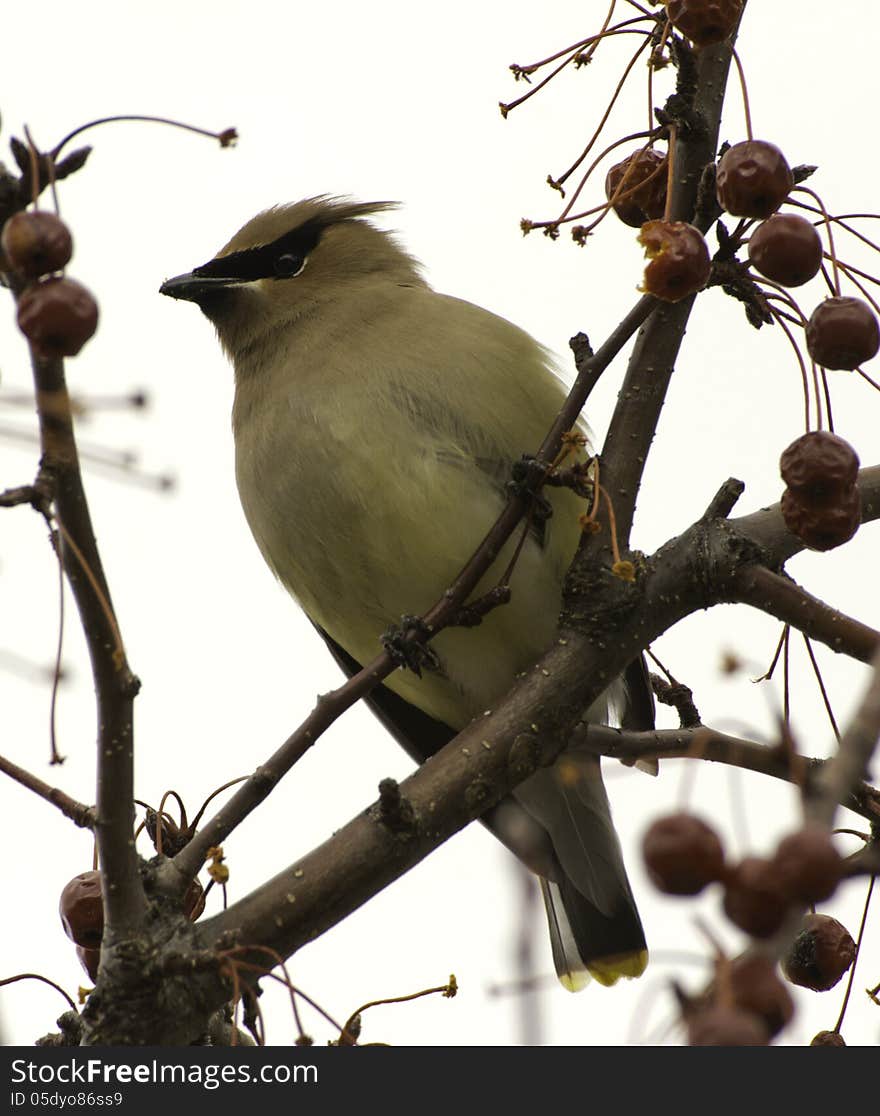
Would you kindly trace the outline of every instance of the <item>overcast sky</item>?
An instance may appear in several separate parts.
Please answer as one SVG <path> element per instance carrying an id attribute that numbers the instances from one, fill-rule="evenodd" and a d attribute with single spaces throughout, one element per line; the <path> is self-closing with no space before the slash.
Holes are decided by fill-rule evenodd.
<path id="1" fill-rule="evenodd" d="M 312 5 L 158 0 L 148 6 L 48 1 L 34 14 L 6 21 L 17 46 L 4 52 L 2 144 L 26 122 L 44 148 L 88 119 L 119 112 L 158 113 L 217 129 L 235 125 L 242 139 L 234 150 L 165 127 L 117 124 L 92 132 L 90 165 L 59 191 L 77 246 L 69 273 L 92 288 L 102 305 L 100 333 L 68 368 L 72 388 L 89 395 L 147 390 L 148 413 L 101 412 L 80 424 L 84 445 L 137 452 L 145 475 L 174 474 L 177 489 L 169 497 L 93 466 L 86 475 L 96 528 L 132 667 L 144 681 L 137 707 L 137 794 L 153 804 L 172 786 L 193 812 L 213 787 L 252 768 L 274 750 L 339 676 L 311 629 L 262 564 L 239 509 L 232 471 L 231 376 L 210 328 L 195 308 L 158 297 L 161 280 L 206 261 L 247 218 L 269 205 L 325 192 L 401 201 L 401 210 L 381 218 L 425 264 L 431 283 L 512 319 L 560 354 L 567 369 L 567 338 L 582 329 L 599 343 L 636 299 L 642 259 L 632 231 L 609 219 L 587 249 L 518 232 L 520 217 L 551 218 L 559 202 L 544 181 L 569 166 L 601 114 L 634 39 L 605 43 L 593 65 L 562 78 L 503 121 L 496 105 L 523 92 L 506 67 L 539 59 L 599 28 L 605 0 L 445 4 L 428 10 L 402 3 Z M 490 997 L 488 987 L 517 976 L 514 956 L 520 884 L 507 855 L 475 825 L 293 960 L 293 978 L 338 1019 L 366 1000 L 415 991 L 458 976 L 460 996 L 379 1009 L 364 1019 L 364 1040 L 424 1044 L 503 1044 L 521 1041 L 517 999 Z M 699 298 L 645 478 L 633 543 L 649 552 L 689 525 L 729 475 L 747 482 L 739 511 L 751 511 L 779 499 L 778 453 L 803 430 L 799 371 L 779 330 L 751 330 L 738 306 L 715 290 Z M 743 939 L 722 919 L 715 891 L 697 903 L 662 900 L 643 877 L 638 838 L 652 817 L 686 801 L 716 823 L 732 854 L 767 851 L 797 817 L 794 793 L 784 785 L 703 764 L 683 781 L 681 763 L 668 762 L 658 781 L 608 764 L 606 777 L 654 959 L 642 981 L 572 996 L 549 980 L 540 1000 L 543 1041 L 592 1044 L 671 1040 L 670 976 L 698 986 L 709 950 L 693 920 L 699 911 L 732 951 Z M 849 0 L 846 28 L 805 19 L 801 2 L 751 3 L 739 46 L 749 79 L 755 135 L 780 144 L 792 163 L 820 164 L 812 184 L 836 212 L 878 210 L 877 146 L 864 127 L 879 99 L 875 47 L 873 3 Z M 61 770 L 46 767 L 49 687 L 21 666 L 50 664 L 57 633 L 56 570 L 42 523 L 24 508 L 0 513 L 0 750 L 83 801 L 92 800 L 94 709 L 85 651 L 70 605 L 64 659 L 72 679 L 60 698 Z M 412 765 L 364 711 L 356 708 L 335 726 L 226 846 L 234 897 L 314 846 L 374 799 L 380 778 L 404 778 Z M 91 840 L 49 807 L 8 782 L 0 785 L 6 915 L 0 927 L 4 974 L 39 970 L 71 990 L 85 979 L 57 918 L 57 897 L 67 878 L 91 866 Z M 661 660 L 690 685 L 707 724 L 759 737 L 772 731 L 782 689 L 751 684 L 773 656 L 779 624 L 727 607 L 682 623 L 654 647 Z M 871 525 L 839 553 L 798 556 L 789 571 L 820 597 L 876 626 L 880 621 L 876 576 L 877 529 Z M 7 433 L 33 429 L 29 410 L 7 402 L 31 381 L 10 305 L 0 329 L 0 489 L 32 479 L 35 449 Z M 868 463 L 876 463 L 877 395 L 851 374 L 833 378 L 836 425 Z M 50 989 L 35 985 L 0 991 L 6 1041 L 27 1043 L 51 1028 L 64 1003 Z M 827 755 L 831 732 L 796 639 L 794 725 L 804 752 Z M 877 1041 L 879 1015 L 862 990 L 880 981 L 877 930 L 860 963 L 844 1035 L 850 1043 Z M 835 1024 L 843 984 L 827 995 L 798 994 L 799 1016 L 782 1041 L 798 1043 Z M 859 698 L 867 672 L 818 650 L 840 721 Z M 641 74 L 609 122 L 609 138 L 645 128 L 646 98 Z M 587 417 L 600 440 L 621 380 L 617 364 L 596 391 Z M 268 991 L 271 1042 L 286 1043 L 295 1035 L 284 996 Z M 856 933 L 865 884 L 850 884 L 829 909 Z M 744 139 L 742 103 L 733 88 L 721 136 Z M 749 660 L 751 673 L 723 679 L 718 664 L 728 649 Z M 849 240 L 841 254 L 877 273 L 879 262 Z M 545 975 L 552 969 L 541 926 L 536 964 Z M 306 1016 L 317 1042 L 334 1036 L 319 1018 Z M 822 295 L 818 284 L 801 292 L 808 311 Z M 599 201 L 600 173 L 587 196 Z"/>

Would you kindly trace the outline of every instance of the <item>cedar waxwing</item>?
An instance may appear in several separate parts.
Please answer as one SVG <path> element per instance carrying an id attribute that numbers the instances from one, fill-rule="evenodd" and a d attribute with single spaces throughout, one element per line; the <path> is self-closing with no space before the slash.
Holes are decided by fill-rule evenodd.
<path id="1" fill-rule="evenodd" d="M 549 353 L 525 332 L 482 308 L 432 290 L 412 257 L 367 218 L 392 206 L 319 197 L 267 210 L 248 222 L 210 262 L 163 284 L 161 293 L 196 303 L 213 324 L 235 371 L 234 428 L 237 485 L 246 518 L 265 560 L 316 626 L 337 662 L 350 675 L 379 653 L 381 633 L 402 616 L 423 614 L 453 580 L 504 505 L 513 463 L 538 446 L 566 396 Z M 603 985 L 642 974 L 647 960 L 645 940 L 596 758 L 573 749 L 529 778 L 481 820 L 541 878 L 556 969 L 566 988 L 581 988 L 591 972 Z M 553 516 L 534 525 L 514 567 L 511 602 L 492 611 L 477 628 L 448 628 L 433 640 L 434 670 L 393 672 L 367 701 L 412 758 L 421 763 L 502 696 L 554 640 L 564 574 L 577 545 L 584 502 L 568 489 L 547 490 Z M 653 711 L 640 661 L 628 673 L 629 722 L 646 728 Z M 516 541 L 510 540 L 479 591 L 490 587 L 506 567 Z M 595 721 L 609 716 L 605 699 L 586 714 Z"/>

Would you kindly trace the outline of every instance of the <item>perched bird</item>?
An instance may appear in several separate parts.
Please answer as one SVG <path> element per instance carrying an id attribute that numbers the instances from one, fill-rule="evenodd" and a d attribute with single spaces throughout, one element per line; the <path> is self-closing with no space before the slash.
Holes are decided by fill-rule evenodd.
<path id="1" fill-rule="evenodd" d="M 482 308 L 432 290 L 412 256 L 368 219 L 392 205 L 318 196 L 263 212 L 247 223 L 210 262 L 164 283 L 161 293 L 196 303 L 211 321 L 235 370 L 233 421 L 237 484 L 246 518 L 267 564 L 306 612 L 347 674 L 373 659 L 389 622 L 426 611 L 453 580 L 504 505 L 513 462 L 537 448 L 566 396 L 549 353 L 521 329 Z M 604 984 L 640 975 L 648 961 L 644 937 L 596 758 L 570 749 L 554 765 L 536 772 L 481 820 L 541 878 L 556 969 L 566 988 L 581 988 L 591 973 Z M 433 639 L 433 670 L 397 670 L 370 695 L 369 704 L 413 759 L 421 763 L 502 696 L 553 641 L 565 571 L 577 545 L 583 501 L 567 489 L 549 491 L 553 517 L 536 520 L 514 568 L 511 602 L 492 611 L 477 628 L 449 628 Z M 645 727 L 653 711 L 640 660 L 631 669 L 627 717 Z M 486 578 L 483 588 L 491 587 L 512 556 L 513 539 Z M 608 702 L 603 700 L 586 715 L 604 720 Z"/>

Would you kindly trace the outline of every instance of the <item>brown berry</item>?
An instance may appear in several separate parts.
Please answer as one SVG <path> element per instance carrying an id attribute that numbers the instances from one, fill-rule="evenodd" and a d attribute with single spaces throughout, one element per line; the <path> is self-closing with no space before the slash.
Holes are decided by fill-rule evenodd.
<path id="1" fill-rule="evenodd" d="M 787 486 L 801 503 L 816 506 L 826 506 L 836 503 L 854 487 L 858 478 L 859 458 L 852 446 L 841 437 L 826 431 L 813 431 L 799 437 L 788 446 L 780 457 L 780 473 Z"/>
<path id="2" fill-rule="evenodd" d="M 79 946 L 89 949 L 99 949 L 103 935 L 103 902 L 101 890 L 101 872 L 96 870 L 90 870 L 79 874 L 69 881 L 62 891 L 59 902 L 59 911 L 63 927 L 67 936 Z"/>
<path id="3" fill-rule="evenodd" d="M 812 359 L 826 369 L 852 370 L 874 357 L 880 348 L 880 327 L 873 311 L 867 303 L 855 297 L 831 297 L 820 303 L 813 312 L 805 328 L 807 348 Z"/>
<path id="4" fill-rule="evenodd" d="M 38 356 L 48 358 L 76 355 L 96 331 L 98 319 L 98 307 L 92 295 L 84 286 L 69 278 L 50 278 L 41 281 L 26 289 L 20 297 L 17 318 L 19 327 L 28 339 Z"/>
<path id="5" fill-rule="evenodd" d="M 765 1025 L 771 1037 L 779 1033 L 792 1019 L 794 1012 L 793 1001 L 778 973 L 775 961 L 765 955 L 746 953 L 735 959 L 729 966 L 729 984 L 736 1006 L 759 1017 Z"/>
<path id="6" fill-rule="evenodd" d="M 32 279 L 62 269 L 71 259 L 73 247 L 70 231 L 61 219 L 51 212 L 37 211 L 29 212 L 23 211 L 15 214 L 5 222 L 0 239 L 0 245 L 9 264 L 26 278 Z"/>
<path id="7" fill-rule="evenodd" d="M 696 895 L 710 883 L 721 878 L 724 870 L 724 855 L 721 843 L 715 832 L 699 818 L 685 813 L 677 813 L 654 821 L 645 834 L 642 843 L 643 855 L 649 876 L 658 889 L 668 894 L 681 895 Z"/>
<path id="8" fill-rule="evenodd" d="M 854 487 L 839 497 L 839 502 L 831 506 L 818 506 L 804 502 L 789 488 L 784 491 L 781 502 L 781 510 L 785 524 L 789 531 L 803 541 L 808 548 L 819 551 L 827 551 L 843 544 L 853 537 L 861 524 L 861 502 L 858 489 Z"/>
<path id="9" fill-rule="evenodd" d="M 811 1041 L 809 1046 L 847 1046 L 840 1032 L 824 1030 L 817 1033 Z"/>
<path id="10" fill-rule="evenodd" d="M 76 950 L 77 955 L 83 968 L 93 982 L 97 981 L 101 952 L 99 948 L 92 949 L 77 945 Z"/>
<path id="11" fill-rule="evenodd" d="M 806 219 L 797 215 L 776 213 L 760 224 L 752 234 L 748 243 L 748 253 L 751 262 L 760 273 L 767 278 L 788 287 L 800 286 L 814 277 L 819 271 L 823 256 L 822 242 L 814 226 Z"/>
<path id="12" fill-rule="evenodd" d="M 767 1046 L 770 1036 L 762 1021 L 754 1014 L 737 1007 L 714 1003 L 710 1006 L 691 1012 L 686 1019 L 688 1046 Z"/>
<path id="13" fill-rule="evenodd" d="M 650 147 L 636 152 L 610 168 L 606 175 L 605 186 L 606 196 L 610 202 L 617 193 L 620 199 L 613 202 L 613 208 L 620 219 L 628 225 L 639 228 L 648 220 L 662 218 L 665 212 L 667 179 L 665 167 L 667 157 Z"/>
<path id="14" fill-rule="evenodd" d="M 767 218 L 777 210 L 792 188 L 794 182 L 791 170 L 780 149 L 770 142 L 757 140 L 748 140 L 736 144 L 727 149 L 717 166 L 716 191 L 719 204 L 729 213 L 736 216 Z"/>
<path id="15" fill-rule="evenodd" d="M 642 290 L 665 301 L 675 302 L 703 288 L 708 280 L 711 268 L 708 248 L 702 234 L 693 226 L 684 222 L 670 222 L 654 220 L 643 225 L 638 237 L 650 261 L 645 268 Z"/>
<path id="16" fill-rule="evenodd" d="M 843 868 L 843 859 L 833 843 L 828 829 L 815 823 L 809 823 L 800 830 L 783 839 L 777 848 L 774 859 L 785 880 L 785 887 L 792 896 L 806 904 L 812 904 L 826 900 L 834 893 L 840 881 Z"/>
<path id="17" fill-rule="evenodd" d="M 783 921 L 789 905 L 789 897 L 784 891 L 782 878 L 774 862 L 758 857 L 746 857 L 728 875 L 725 881 L 724 910 L 730 920 L 747 933 L 760 938 L 769 937 L 779 929 Z"/>
<path id="18" fill-rule="evenodd" d="M 736 28 L 742 9 L 742 0 L 667 0 L 667 16 L 674 27 L 699 47 L 720 43 L 729 37 Z"/>
<path id="19" fill-rule="evenodd" d="M 854 961 L 856 952 L 854 941 L 846 928 L 837 920 L 823 914 L 809 914 L 804 917 L 801 928 L 782 964 L 783 973 L 792 984 L 818 991 L 825 991 L 835 986 Z"/>

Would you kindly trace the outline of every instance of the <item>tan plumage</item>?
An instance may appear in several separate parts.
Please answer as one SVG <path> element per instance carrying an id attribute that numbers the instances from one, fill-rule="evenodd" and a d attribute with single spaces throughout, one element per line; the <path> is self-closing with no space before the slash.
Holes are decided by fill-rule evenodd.
<path id="1" fill-rule="evenodd" d="M 536 449 L 565 397 L 548 352 L 522 330 L 478 307 L 431 290 L 411 257 L 365 218 L 388 207 L 317 197 L 260 214 L 241 229 L 210 263 L 164 285 L 163 292 L 196 301 L 213 322 L 236 371 L 233 416 L 238 486 L 245 514 L 265 560 L 327 637 L 359 664 L 373 659 L 388 623 L 426 610 L 453 579 L 503 506 L 512 462 Z M 584 959 L 604 982 L 642 971 L 644 944 L 597 765 L 588 757 L 567 757 L 563 783 L 556 768 L 540 772 L 515 793 L 519 803 L 490 822 L 498 834 L 553 881 L 545 887 L 557 965 L 572 987 L 583 968 L 564 909 L 585 899 L 612 928 L 620 921 L 621 946 Z M 517 673 L 531 665 L 554 637 L 564 573 L 576 545 L 582 503 L 568 490 L 552 490 L 553 517 L 525 544 L 513 579 L 513 599 L 476 629 L 444 631 L 432 642 L 442 669 L 421 675 L 397 670 L 385 684 L 431 719 L 458 730 L 504 695 Z M 511 552 L 512 541 L 485 582 L 493 585 Z M 537 854 L 550 833 L 554 849 Z M 417 739 L 406 748 L 424 759 Z"/>

